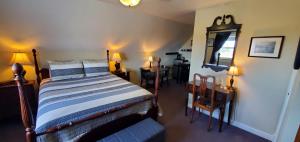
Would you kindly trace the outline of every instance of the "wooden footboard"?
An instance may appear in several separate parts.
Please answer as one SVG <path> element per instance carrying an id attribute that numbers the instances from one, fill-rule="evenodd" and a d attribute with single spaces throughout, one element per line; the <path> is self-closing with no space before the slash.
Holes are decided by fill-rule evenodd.
<path id="1" fill-rule="evenodd" d="M 35 142 L 37 136 L 49 133 L 53 133 L 69 127 L 75 125 L 80 124 L 89 120 L 95 119 L 107 114 L 108 114 L 127 108 L 136 104 L 137 103 L 128 104 L 124 106 L 119 107 L 119 108 L 102 113 L 96 113 L 93 115 L 83 119 L 76 121 L 71 122 L 66 125 L 54 126 L 46 131 L 42 133 L 36 134 L 35 129 L 35 123 L 34 116 L 32 113 L 32 109 L 29 104 L 28 97 L 29 94 L 25 94 L 24 87 L 23 85 L 25 80 L 24 77 L 24 70 L 22 65 L 18 63 L 11 66 L 15 76 L 15 80 L 17 84 L 18 88 L 22 119 L 26 134 L 26 142 Z M 106 124 L 96 129 L 103 132 L 103 137 L 107 136 L 114 132 L 130 125 L 131 124 L 148 117 L 152 117 L 153 119 L 157 119 L 158 113 L 158 107 L 157 103 L 158 99 L 159 75 L 160 59 L 159 57 L 158 63 L 158 67 L 156 75 L 155 86 L 155 90 L 153 102 L 153 106 L 146 115 L 140 115 L 136 114 L 124 117 Z M 44 69 L 40 70 L 38 64 L 36 56 L 36 50 L 34 49 L 31 51 L 33 52 L 35 67 L 35 72 L 37 76 L 37 82 L 40 83 L 42 78 L 47 76 L 48 71 Z M 107 58 L 109 63 L 109 52 L 107 49 Z"/>

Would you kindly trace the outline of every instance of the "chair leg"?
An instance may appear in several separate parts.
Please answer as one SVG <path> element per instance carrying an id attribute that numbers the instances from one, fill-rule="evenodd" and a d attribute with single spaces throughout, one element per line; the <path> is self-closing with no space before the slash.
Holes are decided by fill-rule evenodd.
<path id="1" fill-rule="evenodd" d="M 143 79 L 141 79 L 140 84 L 141 88 L 143 84 Z"/>
<path id="2" fill-rule="evenodd" d="M 149 88 L 149 80 L 147 79 L 145 80 L 146 84 L 146 88 Z"/>
<path id="3" fill-rule="evenodd" d="M 169 86 L 169 77 L 167 75 L 167 86 Z"/>
<path id="4" fill-rule="evenodd" d="M 212 130 L 211 129 L 212 121 L 212 116 L 213 112 L 210 112 L 208 126 L 208 131 Z"/>
<path id="5" fill-rule="evenodd" d="M 192 109 L 192 114 L 191 118 L 190 123 L 194 123 L 193 122 L 194 113 L 196 109 L 194 106 Z"/>

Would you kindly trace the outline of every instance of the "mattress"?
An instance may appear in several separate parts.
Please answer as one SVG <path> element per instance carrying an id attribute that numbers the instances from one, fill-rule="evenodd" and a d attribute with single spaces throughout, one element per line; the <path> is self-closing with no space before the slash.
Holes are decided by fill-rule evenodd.
<path id="1" fill-rule="evenodd" d="M 100 113 L 107 113 L 107 114 L 95 119 L 76 125 L 67 128 L 57 132 L 45 134 L 38 137 L 37 141 L 76 141 L 80 136 L 94 128 L 128 115 L 138 113 L 146 113 L 152 106 L 152 100 L 154 97 L 152 93 L 138 86 L 116 76 L 111 74 L 105 75 L 94 77 L 86 77 L 78 79 L 61 80 L 59 81 L 43 80 L 40 87 L 39 96 L 38 108 L 35 131 L 39 134 L 44 132 L 47 130 L 56 126 L 62 126 L 88 117 Z M 119 110 L 108 114 L 112 110 Z"/>

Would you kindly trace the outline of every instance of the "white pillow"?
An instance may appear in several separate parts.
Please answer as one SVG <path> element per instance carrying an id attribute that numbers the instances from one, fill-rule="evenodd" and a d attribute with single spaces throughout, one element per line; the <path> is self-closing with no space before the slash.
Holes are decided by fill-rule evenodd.
<path id="1" fill-rule="evenodd" d="M 76 78 L 80 78 L 84 77 L 83 64 L 79 61 L 69 60 L 67 61 L 48 61 L 50 69 L 49 68 L 50 74 L 50 76 L 53 81 L 60 80 Z"/>
<path id="2" fill-rule="evenodd" d="M 84 60 L 83 63 L 85 75 L 88 77 L 96 76 L 105 75 L 109 74 L 109 70 L 107 60 L 105 59 L 101 59 L 103 60 Z"/>

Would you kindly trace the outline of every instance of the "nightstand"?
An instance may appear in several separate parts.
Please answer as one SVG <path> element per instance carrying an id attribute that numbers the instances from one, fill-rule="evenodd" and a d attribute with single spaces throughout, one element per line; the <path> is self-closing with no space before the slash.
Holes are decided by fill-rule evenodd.
<path id="1" fill-rule="evenodd" d="M 124 71 L 119 72 L 113 71 L 115 72 L 111 72 L 116 75 L 117 75 L 117 76 L 122 78 L 128 81 L 130 81 L 130 72 L 129 71 L 123 72 Z"/>
<path id="2" fill-rule="evenodd" d="M 15 82 L 16 81 L 10 81 L 6 82 L 1 82 L 0 85 L 0 120 L 7 119 L 14 117 L 21 117 L 20 106 L 19 99 L 18 88 Z M 34 114 L 36 113 L 37 99 L 34 87 L 35 85 L 35 81 L 31 80 L 26 83 L 24 83 L 24 88 L 25 92 L 28 96 L 29 101 L 32 108 L 35 108 L 32 110 Z"/>

